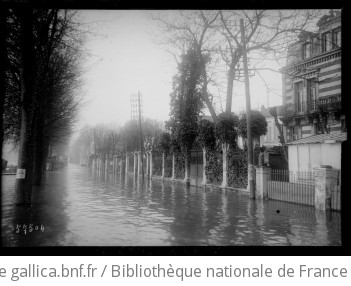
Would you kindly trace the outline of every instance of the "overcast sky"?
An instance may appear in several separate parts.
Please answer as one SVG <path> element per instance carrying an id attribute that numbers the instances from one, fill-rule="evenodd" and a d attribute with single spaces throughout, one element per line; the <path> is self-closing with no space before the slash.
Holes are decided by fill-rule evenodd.
<path id="1" fill-rule="evenodd" d="M 84 27 L 89 30 L 84 48 L 91 54 L 83 64 L 84 70 L 83 90 L 86 102 L 81 111 L 80 125 L 94 125 L 98 123 L 117 123 L 121 125 L 130 118 L 130 94 L 140 91 L 143 98 L 143 110 L 144 116 L 162 121 L 167 120 L 169 112 L 169 94 L 172 88 L 172 76 L 177 72 L 174 58 L 161 47 L 154 43 L 154 39 L 158 37 L 156 23 L 147 18 L 146 11 L 84 10 L 79 12 L 80 21 L 85 23 Z M 250 83 L 252 108 L 256 108 L 261 105 L 267 105 L 266 89 L 261 78 L 252 78 Z M 267 72 L 264 79 L 275 89 L 277 93 L 270 93 L 269 106 L 281 104 L 281 97 L 277 95 L 281 93 L 281 75 L 277 73 Z M 237 87 L 234 92 L 233 105 L 233 111 L 245 110 L 245 90 Z M 271 67 L 277 69 L 276 65 Z"/>

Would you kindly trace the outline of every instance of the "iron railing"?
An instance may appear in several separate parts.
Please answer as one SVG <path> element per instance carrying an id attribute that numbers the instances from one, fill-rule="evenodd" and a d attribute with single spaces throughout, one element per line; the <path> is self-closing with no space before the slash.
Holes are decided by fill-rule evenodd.
<path id="1" fill-rule="evenodd" d="M 304 101 L 295 103 L 296 104 L 290 103 L 285 105 L 284 108 L 283 113 L 284 117 L 286 117 L 304 114 L 309 114 L 319 110 L 321 108 L 322 108 L 329 111 L 337 111 L 341 109 L 341 96 L 328 96 L 330 97 L 321 98 L 313 100 Z"/>
<path id="2" fill-rule="evenodd" d="M 283 201 L 307 205 L 314 205 L 315 189 L 314 176 L 312 171 L 298 171 L 294 172 L 287 170 L 280 170 L 272 169 L 271 178 L 268 182 L 268 198 Z"/>

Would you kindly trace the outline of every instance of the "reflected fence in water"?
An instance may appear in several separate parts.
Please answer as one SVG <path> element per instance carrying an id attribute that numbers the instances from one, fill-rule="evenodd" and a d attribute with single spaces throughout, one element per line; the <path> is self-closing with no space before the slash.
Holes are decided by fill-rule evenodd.
<path id="1" fill-rule="evenodd" d="M 124 175 L 98 172 L 86 167 L 70 165 L 60 171 L 47 173 L 45 184 L 33 192 L 33 205 L 31 210 L 22 209 L 18 211 L 11 203 L 14 185 L 11 181 L 4 182 L 2 217 L 2 241 L 4 246 L 119 246 L 216 245 L 341 245 L 340 213 L 318 211 L 313 207 L 272 200 L 252 200 L 234 191 L 186 186 L 183 183 L 149 179 L 129 174 Z M 17 223 L 42 224 L 45 228 L 45 232 L 28 235 L 18 235 L 12 229 Z"/>

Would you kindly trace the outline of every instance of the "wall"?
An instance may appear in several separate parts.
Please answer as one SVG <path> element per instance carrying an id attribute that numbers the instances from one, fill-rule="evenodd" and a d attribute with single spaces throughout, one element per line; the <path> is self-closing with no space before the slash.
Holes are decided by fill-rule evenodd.
<path id="1" fill-rule="evenodd" d="M 260 137 L 260 141 L 261 145 L 269 146 L 280 145 L 278 137 L 279 133 L 278 129 L 275 124 L 274 118 L 272 117 L 266 117 L 267 125 L 267 134 L 263 136 Z M 280 121 L 278 117 L 278 121 L 281 125 L 282 124 L 281 119 Z"/>
<path id="2" fill-rule="evenodd" d="M 2 151 L 2 158 L 8 161 L 7 166 L 12 166 L 10 165 L 17 166 L 18 162 L 18 148 L 16 148 L 11 144 L 4 143 Z"/>
<path id="3" fill-rule="evenodd" d="M 293 171 L 302 170 L 314 170 L 312 169 L 321 165 L 329 165 L 336 169 L 341 169 L 341 143 L 319 143 L 317 144 L 288 145 L 289 161 L 289 170 Z"/>

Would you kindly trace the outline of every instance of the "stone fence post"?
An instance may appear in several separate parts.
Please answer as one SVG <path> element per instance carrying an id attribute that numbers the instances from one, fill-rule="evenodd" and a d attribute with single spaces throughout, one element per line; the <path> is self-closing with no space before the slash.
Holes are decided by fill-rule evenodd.
<path id="1" fill-rule="evenodd" d="M 185 171 L 184 180 L 183 180 L 186 185 L 189 185 L 190 183 L 190 158 L 189 160 L 185 160 Z"/>
<path id="2" fill-rule="evenodd" d="M 206 185 L 207 183 L 206 168 L 207 163 L 206 160 L 206 149 L 204 148 L 202 148 L 203 152 L 203 176 L 202 185 Z"/>
<path id="3" fill-rule="evenodd" d="M 340 170 L 329 167 L 321 167 L 319 168 L 314 168 L 315 190 L 315 208 L 322 210 L 327 210 L 331 209 L 331 196 L 332 190 L 337 183 L 338 173 Z"/>
<path id="4" fill-rule="evenodd" d="M 141 172 L 142 172 L 141 167 L 141 160 L 142 160 L 141 156 L 141 152 L 139 151 L 137 152 L 138 156 L 137 154 L 138 158 L 138 171 L 137 169 L 138 176 L 142 175 Z"/>
<path id="5" fill-rule="evenodd" d="M 175 156 L 176 155 L 172 154 L 172 175 L 171 180 L 175 180 Z"/>
<path id="6" fill-rule="evenodd" d="M 134 157 L 134 165 L 133 167 L 134 175 L 138 174 L 137 173 L 137 163 L 138 165 L 137 158 L 137 152 L 135 152 L 133 153 Z"/>
<path id="7" fill-rule="evenodd" d="M 123 156 L 120 160 L 120 182 L 122 182 L 122 181 L 125 177 L 126 176 L 126 172 L 124 171 L 126 171 L 125 164 L 126 164 L 123 158 Z"/>
<path id="8" fill-rule="evenodd" d="M 148 178 L 149 174 L 149 152 L 146 151 L 146 175 Z"/>
<path id="9" fill-rule="evenodd" d="M 268 181 L 271 180 L 271 168 L 267 166 L 257 166 L 256 169 L 256 191 L 255 193 L 257 198 L 264 199 L 268 199 Z"/>
<path id="10" fill-rule="evenodd" d="M 228 177 L 227 173 L 228 169 L 228 158 L 227 154 L 229 146 L 225 143 L 226 144 L 222 144 L 223 158 L 223 177 L 222 181 L 221 188 L 225 188 L 228 187 Z"/>
<path id="11" fill-rule="evenodd" d="M 125 156 L 126 156 L 125 170 L 125 174 L 127 174 L 129 170 L 129 157 L 130 159 L 129 154 L 127 151 Z"/>
<path id="12" fill-rule="evenodd" d="M 151 150 L 149 154 L 150 158 L 150 179 L 152 177 L 153 173 L 153 161 L 152 152 Z"/>
<path id="13" fill-rule="evenodd" d="M 165 176 L 165 154 L 163 151 L 162 156 L 162 176 L 161 176 L 163 180 Z"/>

